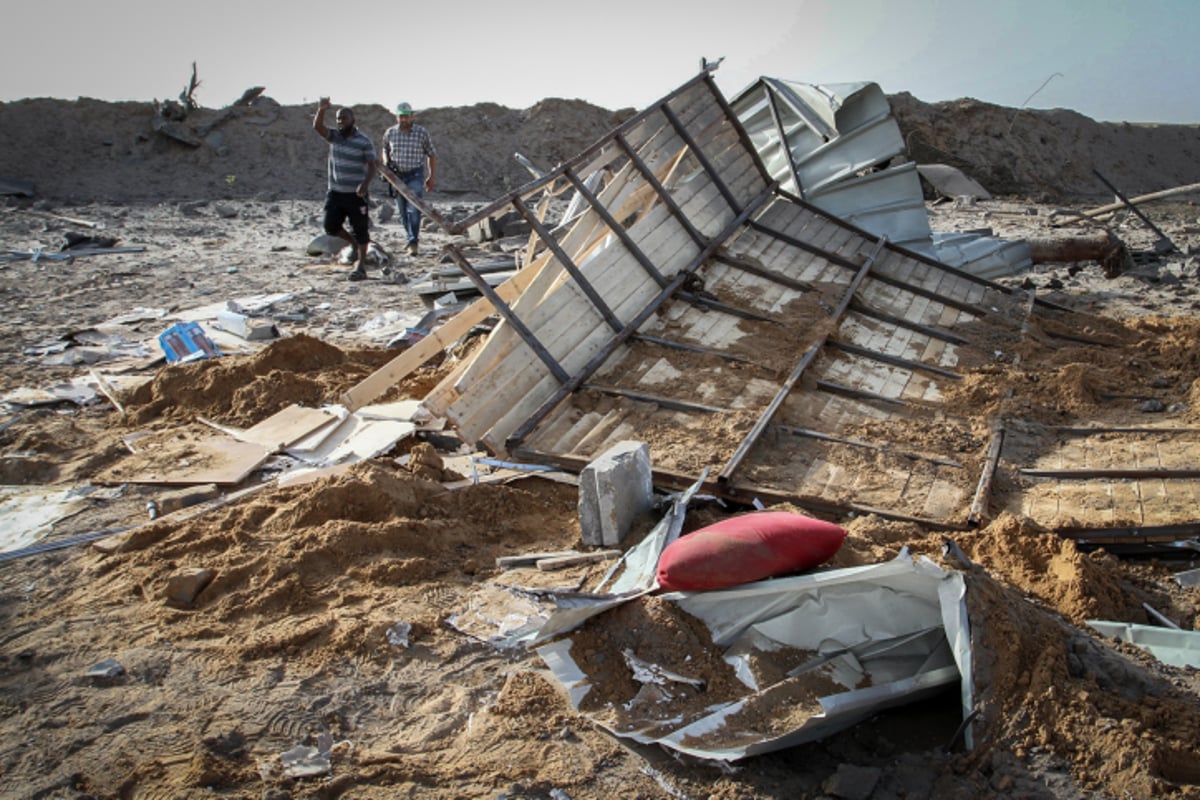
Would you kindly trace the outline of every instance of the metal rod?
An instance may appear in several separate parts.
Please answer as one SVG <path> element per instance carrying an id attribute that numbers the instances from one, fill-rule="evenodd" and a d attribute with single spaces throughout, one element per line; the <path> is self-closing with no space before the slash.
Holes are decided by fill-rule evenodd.
<path id="1" fill-rule="evenodd" d="M 590 377 L 612 354 L 622 344 L 679 289 L 722 243 L 734 234 L 773 194 L 775 185 L 768 187 L 757 197 L 716 237 L 666 286 L 632 320 L 589 360 L 577 374 L 557 390 L 511 435 L 506 443 L 508 450 L 520 443 L 564 398 Z"/>
<path id="2" fill-rule="evenodd" d="M 633 334 L 631 339 L 671 349 L 693 352 L 712 356 L 730 362 L 746 364 L 776 374 L 778 370 L 748 358 L 717 349 L 644 334 Z"/>
<path id="3" fill-rule="evenodd" d="M 753 263 L 746 259 L 736 257 L 725 254 L 717 254 L 714 259 L 769 281 L 800 292 L 810 292 L 817 290 L 810 284 L 773 271 Z"/>
<path id="4" fill-rule="evenodd" d="M 974 526 L 978 526 L 986 514 L 990 498 L 991 489 L 1001 452 L 1005 433 L 1003 426 L 997 425 L 993 432 L 983 469 L 981 473 L 973 501 L 967 516 L 967 522 Z"/>
<path id="5" fill-rule="evenodd" d="M 761 177 L 766 184 L 778 183 L 774 177 L 770 174 L 760 156 L 758 151 L 731 105 L 717 86 L 711 73 L 707 73 L 704 77 L 714 97 L 737 132 L 740 141 L 743 147 L 752 157 Z"/>
<path id="6" fill-rule="evenodd" d="M 855 271 L 859 270 L 859 265 L 843 257 L 817 246 L 777 230 L 768 225 L 756 221 L 750 223 L 749 227 L 758 232 L 796 248 L 820 257 L 846 269 Z M 868 238 L 875 238 L 869 235 Z"/>
<path id="7" fill-rule="evenodd" d="M 1082 526 L 1070 526 L 1055 529 L 1057 534 L 1069 538 L 1094 537 L 1098 538 L 1115 537 L 1137 537 L 1144 540 L 1159 540 L 1168 541 L 1194 538 L 1200 535 L 1200 522 L 1185 523 L 1151 526 L 1122 526 L 1098 528 Z"/>
<path id="8" fill-rule="evenodd" d="M 659 180 L 629 143 L 623 134 L 618 133 L 614 138 L 634 166 L 671 212 L 672 216 L 681 224 L 696 244 L 703 246 L 707 244 L 707 240 L 686 215 L 680 207 L 673 196 Z"/>
<path id="9" fill-rule="evenodd" d="M 650 403 L 677 411 L 692 411 L 704 413 L 728 413 L 728 409 L 691 402 L 678 400 L 642 392 L 606 385 L 586 383 L 578 387 L 582 390 L 594 391 L 601 394 L 626 398 L 638 402 Z"/>
<path id="10" fill-rule="evenodd" d="M 817 380 L 816 385 L 819 390 L 856 399 L 880 402 L 892 405 L 903 406 L 908 405 L 905 401 L 871 392 L 846 386 L 825 380 Z"/>
<path id="11" fill-rule="evenodd" d="M 378 163 L 379 174 L 399 193 L 410 203 L 417 207 L 421 212 L 434 221 L 443 229 L 450 229 L 453 225 L 442 214 L 422 197 L 418 197 L 386 164 Z"/>
<path id="12" fill-rule="evenodd" d="M 1170 428 L 1152 427 L 1138 427 L 1056 427 L 1048 429 L 1054 432 L 1073 435 L 1107 434 L 1118 433 L 1153 434 L 1165 434 L 1172 435 L 1186 433 L 1195 433 L 1200 432 L 1200 427 L 1174 427 Z"/>
<path id="13" fill-rule="evenodd" d="M 663 112 L 672 126 L 687 145 L 691 154 L 696 157 L 708 177 L 718 189 L 732 211 L 738 214 L 741 210 L 739 203 L 729 188 L 722 179 L 719 172 L 707 157 L 678 117 L 670 107 L 664 104 Z"/>
<path id="14" fill-rule="evenodd" d="M 1021 469 L 1020 474 L 1030 478 L 1077 479 L 1085 480 L 1092 479 L 1192 479 L 1200 477 L 1200 469 L 1196 468 L 1172 469 L 1160 468 L 1136 469 L 1119 468 L 1115 469 Z"/>
<path id="15" fill-rule="evenodd" d="M 955 372 L 926 364 L 921 362 L 888 355 L 867 349 L 859 346 L 833 340 L 829 340 L 826 346 L 872 360 L 892 365 L 930 373 L 948 379 L 961 380 L 962 376 Z"/>
<path id="16" fill-rule="evenodd" d="M 614 331 L 619 331 L 623 326 L 615 314 L 582 273 L 552 234 L 520 198 L 514 198 L 513 204 L 522 217 L 526 220 L 591 302 L 593 306 Z"/>
<path id="17" fill-rule="evenodd" d="M 676 294 L 679 299 L 701 306 L 744 319 L 783 325 L 777 318 L 740 308 L 690 292 L 681 291 Z"/>
<path id="18" fill-rule="evenodd" d="M 845 291 L 841 300 L 831 316 L 839 325 L 846 313 L 852 300 L 872 269 L 880 253 L 887 243 L 887 236 L 879 238 L 863 263 L 856 268 L 857 272 Z"/>
<path id="19" fill-rule="evenodd" d="M 1097 169 L 1093 168 L 1093 174 L 1120 199 L 1123 204 L 1128 208 L 1152 230 L 1158 236 L 1161 241 L 1165 241 L 1171 248 L 1169 252 L 1180 253 L 1179 249 L 1171 239 L 1165 234 L 1135 205 L 1118 189 L 1101 174 Z"/>
<path id="20" fill-rule="evenodd" d="M 880 321 L 920 333 L 929 337 L 957 345 L 971 345 L 970 340 L 941 329 L 918 324 L 893 315 L 888 314 L 872 307 L 856 297 L 851 304 L 851 310 Z"/>
<path id="21" fill-rule="evenodd" d="M 775 93 L 771 88 L 767 87 L 766 93 L 773 123 L 780 138 L 780 148 L 788 153 L 787 162 L 794 185 L 801 198 L 805 197 L 805 188 L 802 184 L 795 160 L 791 156 L 787 134 L 781 118 Z"/>
<path id="22" fill-rule="evenodd" d="M 570 381 L 570 376 L 545 347 L 541 343 L 533 333 L 494 290 L 482 275 L 475 271 L 456 245 L 450 244 L 446 248 L 459 266 L 480 292 L 486 297 L 493 307 L 511 326 L 528 347 L 534 352 L 560 384 Z"/>
<path id="23" fill-rule="evenodd" d="M 666 286 L 667 280 L 632 239 L 625 227 L 616 220 L 609 211 L 578 177 L 573 170 L 568 169 L 565 174 L 577 191 L 585 200 L 591 209 L 598 214 L 608 227 L 620 240 L 627 250 L 660 287 Z"/>
<path id="24" fill-rule="evenodd" d="M 718 483 L 727 484 L 786 398 L 829 338 L 827 332 L 807 350 L 757 420 L 718 475 Z M 886 240 L 885 236 L 878 241 L 872 251 L 866 258 L 853 279 L 847 287 L 841 300 L 831 315 L 835 323 L 839 323 L 845 315 L 851 299 L 871 269 Z"/>
<path id="25" fill-rule="evenodd" d="M 881 452 L 909 460 L 926 462 L 939 466 L 961 469 L 963 465 L 956 462 L 898 450 L 892 446 L 835 436 L 817 431 L 781 424 L 775 426 L 784 431 L 797 436 L 835 444 Z"/>

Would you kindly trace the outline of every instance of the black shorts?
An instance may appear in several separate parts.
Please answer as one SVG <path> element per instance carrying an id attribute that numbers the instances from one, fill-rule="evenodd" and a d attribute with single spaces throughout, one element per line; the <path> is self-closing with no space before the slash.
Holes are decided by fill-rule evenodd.
<path id="1" fill-rule="evenodd" d="M 324 208 L 324 231 L 330 235 L 335 235 L 343 229 L 343 223 L 348 220 L 356 242 L 366 245 L 369 241 L 368 226 L 368 199 L 351 192 L 342 192 L 328 191 Z"/>

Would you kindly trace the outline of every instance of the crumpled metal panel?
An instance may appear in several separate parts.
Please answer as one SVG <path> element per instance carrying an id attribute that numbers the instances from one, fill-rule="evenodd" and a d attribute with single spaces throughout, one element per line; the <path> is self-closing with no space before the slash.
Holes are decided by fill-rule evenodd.
<path id="1" fill-rule="evenodd" d="M 1007 240 L 966 232 L 935 233 L 932 239 L 937 260 L 952 266 L 968 269 L 971 273 L 990 280 L 1015 274 L 1028 269 L 1032 264 L 1030 246 L 1025 240 Z"/>
<path id="2" fill-rule="evenodd" d="M 904 140 L 883 91 L 872 82 L 815 85 L 762 77 L 730 103 L 768 170 L 783 188 L 818 207 L 905 248 L 986 277 L 1010 274 L 1031 266 L 1027 247 L 989 237 L 975 236 L 970 243 L 958 238 L 943 241 L 931 231 L 916 165 L 912 162 L 893 163 L 905 154 Z"/>
<path id="3" fill-rule="evenodd" d="M 871 170 L 904 152 L 904 143 L 885 96 L 875 83 L 840 84 L 824 87 L 763 78 L 731 103 L 736 114 L 762 156 L 764 147 L 771 152 L 766 167 L 783 189 L 821 206 L 817 198 L 823 189 L 833 184 L 850 180 L 863 171 Z"/>
<path id="4" fill-rule="evenodd" d="M 879 172 L 875 172 L 824 187 L 812 202 L 824 210 L 867 231 L 879 233 L 883 232 L 894 243 L 921 254 L 936 258 L 935 249 L 932 245 L 928 214 L 923 201 L 919 175 L 915 164 L 909 162 Z"/>
<path id="5" fill-rule="evenodd" d="M 885 95 L 876 83 L 863 82 L 819 86 L 763 77 L 730 103 L 772 176 L 783 189 L 896 244 L 930 256 L 934 254 L 920 181 L 911 163 L 889 166 L 892 159 L 904 153 L 904 142 Z"/>

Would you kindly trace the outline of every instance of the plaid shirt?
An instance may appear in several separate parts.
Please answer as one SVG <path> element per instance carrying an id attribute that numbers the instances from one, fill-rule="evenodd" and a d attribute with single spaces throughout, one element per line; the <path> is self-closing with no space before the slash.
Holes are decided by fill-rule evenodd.
<path id="1" fill-rule="evenodd" d="M 337 129 L 329 129 L 327 136 L 329 142 L 328 169 L 328 189 L 332 191 L 354 193 L 366 178 L 368 173 L 368 164 L 377 160 L 375 148 L 370 139 L 357 129 L 347 138 Z"/>
<path id="2" fill-rule="evenodd" d="M 403 132 L 397 124 L 385 130 L 383 145 L 385 160 L 396 172 L 408 172 L 426 166 L 426 157 L 436 157 L 436 152 L 428 132 L 423 126 L 414 124 L 408 133 Z"/>

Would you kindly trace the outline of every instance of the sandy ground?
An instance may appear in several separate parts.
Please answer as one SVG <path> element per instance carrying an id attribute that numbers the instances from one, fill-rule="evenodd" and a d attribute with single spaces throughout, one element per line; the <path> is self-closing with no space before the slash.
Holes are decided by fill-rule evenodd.
<path id="1" fill-rule="evenodd" d="M 957 692 L 888 712 L 828 739 L 730 765 L 709 764 L 618 741 L 573 710 L 534 653 L 493 647 L 477 632 L 515 597 L 506 588 L 587 588 L 605 567 L 579 567 L 560 573 L 496 570 L 497 556 L 580 546 L 575 486 L 538 478 L 450 491 L 431 473 L 398 461 L 414 444 L 410 443 L 338 477 L 284 489 L 262 482 L 270 468 L 246 480 L 257 492 L 190 518 L 185 510 L 147 525 L 146 505 L 162 488 L 130 485 L 97 487 L 81 512 L 55 526 L 50 541 L 137 525 L 100 549 L 84 543 L 0 563 L 0 796 L 19 798 L 379 797 L 582 798 L 1005 797 L 1200 797 L 1200 678 L 1089 633 L 1086 618 L 1145 620 L 1144 603 L 1191 629 L 1200 614 L 1200 589 L 1181 589 L 1169 578 L 1195 561 L 1120 561 L 1101 552 L 1089 554 L 1010 515 L 954 540 L 974 566 L 945 559 L 942 535 L 870 517 L 844 522 L 850 534 L 833 566 L 891 559 L 904 548 L 966 571 L 987 713 L 975 752 L 963 750 Z M 288 295 L 269 310 L 283 338 L 258 352 L 168 368 L 130 363 L 128 375 L 151 381 L 120 395 L 125 414 L 106 401 L 9 407 L 0 424 L 0 470 L 9 485 L 84 486 L 127 456 L 124 435 L 203 429 L 197 418 L 244 428 L 292 402 L 330 402 L 392 356 L 386 341 L 426 307 L 405 282 L 345 280 L 346 267 L 304 252 L 318 228 L 319 202 L 312 199 L 229 197 L 181 201 L 9 203 L 0 213 L 3 248 L 57 250 L 66 232 L 110 236 L 145 252 L 0 264 L 0 316 L 9 346 L 0 350 L 0 391 L 44 386 L 87 372 L 88 363 L 71 363 L 97 326 L 139 308 L 177 310 L 269 293 Z M 1152 207 L 1155 220 L 1183 251 L 1108 280 L 1094 264 L 1042 266 L 1005 282 L 1034 285 L 1042 296 L 1104 316 L 1142 340 L 1194 337 L 1199 280 L 1191 250 L 1200 238 L 1197 208 L 1184 203 Z M 939 230 L 991 227 L 1000 236 L 1035 236 L 1055 231 L 1054 206 L 1012 198 L 956 209 L 944 203 L 930 209 Z M 331 768 L 310 778 L 285 775 L 280 755 L 300 746 L 316 748 Z M 431 230 L 425 254 L 393 264 L 412 279 L 436 267 L 441 234 Z M 213 578 L 192 603 L 172 599 L 172 580 L 200 568 Z M 1155 237 L 1131 218 L 1113 227 L 1137 254 L 1148 251 Z M 388 395 L 419 398 L 437 376 L 434 364 Z M 404 238 L 394 221 L 375 226 L 375 240 L 396 254 Z M 702 503 L 689 516 L 689 530 L 728 513 Z M 134 340 L 162 331 L 162 317 L 128 323 Z M 1190 384 L 1196 365 L 1181 357 L 1175 369 Z M 87 674 L 111 658 L 122 668 L 108 675 Z M 446 197 L 438 206 L 452 216 L 466 207 Z"/>

